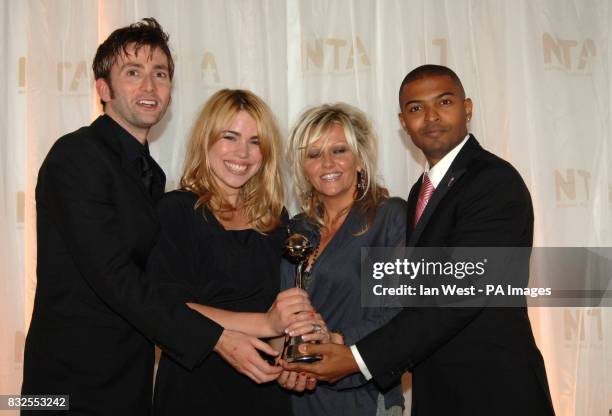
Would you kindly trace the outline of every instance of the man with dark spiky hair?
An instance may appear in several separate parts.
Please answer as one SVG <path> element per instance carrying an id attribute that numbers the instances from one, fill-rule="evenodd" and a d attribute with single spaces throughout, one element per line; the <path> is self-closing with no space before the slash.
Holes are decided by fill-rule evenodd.
<path id="1" fill-rule="evenodd" d="M 519 306 L 510 308 L 485 307 L 481 308 L 405 308 L 388 323 L 350 346 L 329 344 L 299 346 L 302 352 L 321 355 L 323 359 L 313 364 L 286 365 L 287 369 L 310 373 L 320 380 L 334 382 L 349 374 L 360 372 L 383 388 L 391 386 L 406 370 L 413 373 L 412 414 L 417 416 L 460 415 L 465 416 L 488 415 L 522 415 L 545 416 L 554 415 L 543 359 L 535 343 L 526 308 Z M 425 171 L 412 188 L 408 197 L 409 217 L 406 243 L 414 247 L 531 247 L 533 234 L 533 210 L 530 194 L 520 175 L 510 164 L 482 148 L 467 128 L 472 116 L 472 104 L 456 74 L 449 68 L 437 65 L 423 65 L 410 72 L 402 82 L 399 93 L 400 123 L 413 142 L 423 153 L 428 162 Z"/>
<path id="2" fill-rule="evenodd" d="M 22 395 L 68 394 L 71 414 L 104 415 L 149 415 L 151 408 L 155 343 L 186 369 L 198 365 L 213 349 L 240 371 L 247 374 L 250 366 L 259 368 L 257 382 L 274 380 L 281 370 L 266 363 L 252 346 L 258 340 L 231 333 L 184 305 L 191 295 L 173 287 L 156 287 L 146 278 L 145 267 L 149 253 L 158 239 L 160 228 L 154 205 L 164 192 L 165 174 L 149 154 L 147 140 L 148 130 L 162 118 L 169 104 L 174 65 L 167 42 L 168 36 L 155 19 L 149 18 L 115 31 L 98 48 L 93 65 L 96 89 L 102 101 L 105 113 L 88 126 L 66 135 L 55 143 L 41 166 L 36 189 L 38 246 L 37 286 L 32 320 L 26 341 Z"/>

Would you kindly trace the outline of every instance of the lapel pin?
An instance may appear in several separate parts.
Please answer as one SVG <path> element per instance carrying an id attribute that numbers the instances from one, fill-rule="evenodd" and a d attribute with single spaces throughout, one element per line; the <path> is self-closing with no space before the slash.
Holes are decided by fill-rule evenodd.
<path id="1" fill-rule="evenodd" d="M 451 186 L 454 182 L 455 178 L 454 176 L 450 178 L 447 184 L 448 187 L 452 187 Z"/>

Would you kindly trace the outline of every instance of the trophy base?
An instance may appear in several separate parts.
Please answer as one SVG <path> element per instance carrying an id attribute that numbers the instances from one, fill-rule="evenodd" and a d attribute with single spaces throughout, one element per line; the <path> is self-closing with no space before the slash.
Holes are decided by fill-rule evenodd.
<path id="1" fill-rule="evenodd" d="M 287 358 L 286 361 L 289 363 L 312 363 L 318 361 L 322 359 L 322 357 L 318 355 L 305 355 L 303 356 L 295 357 L 291 358 Z"/>
<path id="2" fill-rule="evenodd" d="M 322 359 L 321 355 L 315 354 L 308 354 L 308 355 L 300 353 L 297 348 L 297 345 L 289 345 L 287 347 L 285 360 L 289 363 L 310 363 L 318 361 Z"/>

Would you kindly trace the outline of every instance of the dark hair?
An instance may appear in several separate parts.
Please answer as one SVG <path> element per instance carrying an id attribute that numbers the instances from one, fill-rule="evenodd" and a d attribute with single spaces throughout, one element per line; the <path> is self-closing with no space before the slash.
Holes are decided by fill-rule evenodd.
<path id="1" fill-rule="evenodd" d="M 112 66 L 120 55 L 128 55 L 127 47 L 131 45 L 134 45 L 134 53 L 138 53 L 139 49 L 144 46 L 150 46 L 151 52 L 158 48 L 166 55 L 168 62 L 168 67 L 170 79 L 172 79 L 174 71 L 174 63 L 168 45 L 169 35 L 163 31 L 162 27 L 153 17 L 140 20 L 142 21 L 118 29 L 112 32 L 108 38 L 98 47 L 92 66 L 96 80 L 102 78 L 110 85 L 110 75 Z"/>
<path id="2" fill-rule="evenodd" d="M 427 64 L 417 67 L 408 73 L 403 80 L 399 89 L 399 94 L 400 106 L 401 108 L 401 97 L 402 91 L 405 85 L 411 82 L 428 77 L 443 76 L 448 76 L 459 86 L 464 96 L 466 95 L 462 84 L 459 78 L 454 71 L 447 67 L 441 65 Z"/>

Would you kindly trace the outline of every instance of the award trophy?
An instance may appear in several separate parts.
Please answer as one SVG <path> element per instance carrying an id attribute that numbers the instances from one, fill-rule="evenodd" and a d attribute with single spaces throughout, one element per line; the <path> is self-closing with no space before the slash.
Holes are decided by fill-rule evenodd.
<path id="1" fill-rule="evenodd" d="M 286 251 L 287 256 L 296 264 L 296 288 L 303 288 L 303 283 L 302 278 L 304 269 L 307 264 L 308 257 L 315 248 L 318 243 L 319 236 L 316 229 L 313 229 L 312 224 L 307 222 L 304 217 L 298 216 L 291 221 L 289 227 L 290 234 L 285 243 Z M 296 362 L 312 362 L 320 360 L 322 356 L 315 354 L 304 354 L 299 352 L 298 348 L 302 343 L 309 342 L 303 340 L 302 336 L 289 337 L 287 334 L 285 340 L 282 357 L 289 363 Z"/>

